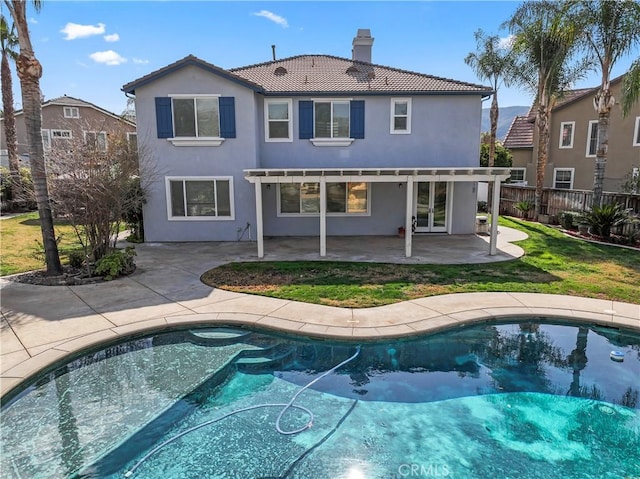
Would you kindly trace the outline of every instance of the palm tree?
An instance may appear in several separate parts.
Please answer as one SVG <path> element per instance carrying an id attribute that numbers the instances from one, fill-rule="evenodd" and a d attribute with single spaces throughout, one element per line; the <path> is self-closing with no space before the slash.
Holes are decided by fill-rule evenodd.
<path id="1" fill-rule="evenodd" d="M 513 15 L 505 24 L 515 37 L 513 47 L 518 58 L 513 80 L 534 92 L 537 108 L 535 121 L 538 134 L 537 143 L 538 150 L 535 201 L 535 215 L 541 214 L 541 201 L 548 155 L 549 130 L 551 111 L 560 96 L 573 82 L 584 75 L 586 64 L 572 64 L 573 54 L 577 46 L 578 28 L 567 13 L 566 2 L 554 2 L 550 0 L 527 0 L 517 8 Z"/>
<path id="2" fill-rule="evenodd" d="M 10 176 L 9 185 L 9 198 L 14 200 L 21 185 L 21 178 L 19 170 L 19 163 L 17 151 L 17 141 L 15 123 L 13 89 L 11 71 L 9 63 L 9 58 L 15 61 L 18 56 L 14 49 L 18 43 L 14 26 L 9 27 L 5 17 L 0 15 L 0 44 L 1 56 L 0 79 L 2 96 L 4 127 L 8 155 Z"/>
<path id="3" fill-rule="evenodd" d="M 41 226 L 47 273 L 51 275 L 60 275 L 62 271 L 53 224 L 53 220 L 48 190 L 41 127 L 42 122 L 41 109 L 41 94 L 39 80 L 42 75 L 42 66 L 35 56 L 31 43 L 26 14 L 26 0 L 4 0 L 18 33 L 19 55 L 16 61 L 17 74 L 20 80 L 22 96 L 23 110 L 29 149 L 30 166 Z M 39 0 L 34 0 L 33 4 L 38 11 L 41 5 Z"/>
<path id="4" fill-rule="evenodd" d="M 610 89 L 610 77 L 612 69 L 617 61 L 640 43 L 640 4 L 635 0 L 578 0 L 572 4 L 573 13 L 579 26 L 583 31 L 587 53 L 588 56 L 597 58 L 601 75 L 601 85 L 594 98 L 594 107 L 598 115 L 598 130 L 596 154 L 594 173 L 593 206 L 601 206 L 604 176 L 608 153 L 609 120 L 611 110 L 615 101 Z"/>
<path id="5" fill-rule="evenodd" d="M 632 64 L 629 70 L 625 75 L 623 80 L 621 104 L 622 108 L 623 116 L 626 117 L 630 111 L 632 106 L 640 99 L 640 58 L 637 58 Z"/>
<path id="6" fill-rule="evenodd" d="M 469 53 L 465 58 L 465 63 L 471 67 L 480 80 L 490 82 L 494 91 L 490 111 L 490 117 L 491 129 L 490 134 L 488 167 L 493 168 L 495 161 L 496 138 L 499 114 L 498 99 L 498 90 L 502 82 L 508 88 L 511 75 L 510 71 L 513 65 L 513 54 L 510 45 L 505 45 L 498 35 L 487 35 L 480 29 L 474 33 L 477 45 L 477 51 Z M 489 190 L 488 199 L 489 210 L 492 196 Z"/>

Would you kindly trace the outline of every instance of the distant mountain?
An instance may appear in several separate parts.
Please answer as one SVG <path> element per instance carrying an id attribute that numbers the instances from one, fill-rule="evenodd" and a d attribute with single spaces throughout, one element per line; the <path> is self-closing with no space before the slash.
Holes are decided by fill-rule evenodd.
<path id="1" fill-rule="evenodd" d="M 529 110 L 530 106 L 511 106 L 509 107 L 500 107 L 499 110 L 497 134 L 498 139 L 503 141 L 513 120 L 517 116 L 522 116 L 527 114 Z M 489 108 L 483 108 L 482 113 L 482 117 L 481 132 L 490 132 L 490 127 Z"/>

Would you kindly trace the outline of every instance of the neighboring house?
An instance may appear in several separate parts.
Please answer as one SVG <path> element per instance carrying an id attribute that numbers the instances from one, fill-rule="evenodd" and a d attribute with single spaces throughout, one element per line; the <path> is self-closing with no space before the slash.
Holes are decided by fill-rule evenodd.
<path id="1" fill-rule="evenodd" d="M 488 87 L 371 64 L 372 39 L 368 30 L 360 30 L 353 42 L 353 59 L 322 55 L 301 55 L 226 71 L 191 55 L 123 86 L 123 91 L 135 97 L 140 146 L 155 167 L 144 211 L 146 241 L 228 241 L 257 239 L 259 257 L 263 255 L 263 236 L 320 236 L 320 256 L 326 255 L 326 235 L 397 235 L 399 227 L 420 232 L 469 234 L 475 231 L 477 181 L 497 181 L 508 177 L 508 169 L 479 169 L 479 148 L 482 99 L 493 92 Z M 405 236 L 405 254 L 411 255 L 411 234 Z"/>
<path id="2" fill-rule="evenodd" d="M 593 107 L 593 99 L 599 87 L 566 92 L 564 96 L 552 110 L 550 126 L 550 143 L 548 149 L 548 161 L 545 173 L 545 187 L 586 190 L 593 189 L 595 159 L 596 155 L 598 116 Z M 616 102 L 611 111 L 609 126 L 608 156 L 605 170 L 604 191 L 619 192 L 624 175 L 640 171 L 640 103 L 635 105 L 627 117 L 623 118 L 619 101 L 621 96 L 622 76 L 611 81 L 611 89 Z M 505 139 L 504 144 L 513 154 L 512 182 L 525 182 L 530 186 L 536 186 L 537 145 L 537 130 L 535 126 L 535 104 L 527 116 L 520 116 L 515 118 Z"/>
<path id="3" fill-rule="evenodd" d="M 65 95 L 42 103 L 42 134 L 45 153 L 56 147 L 56 143 L 71 140 L 75 141 L 81 138 L 83 142 L 94 142 L 100 147 L 106 148 L 109 132 L 126 132 L 131 142 L 136 142 L 136 127 L 135 123 L 88 102 Z M 24 115 L 22 109 L 15 112 L 16 131 L 18 146 L 18 154 L 24 166 L 28 166 L 28 146 Z M 2 153 L 2 166 L 8 166 L 8 159 L 6 153 L 6 140 L 4 134 L 4 118 L 0 123 L 2 133 L 0 137 L 0 149 Z"/>

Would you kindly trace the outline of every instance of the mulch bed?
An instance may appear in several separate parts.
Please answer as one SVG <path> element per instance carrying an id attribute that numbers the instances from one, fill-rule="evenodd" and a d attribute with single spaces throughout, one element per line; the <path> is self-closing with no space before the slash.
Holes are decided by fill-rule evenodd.
<path id="1" fill-rule="evenodd" d="M 46 275 L 46 270 L 38 270 L 20 274 L 12 275 L 9 279 L 16 282 L 35 285 L 48 286 L 67 286 L 91 284 L 104 282 L 103 278 L 99 276 L 88 276 L 86 270 L 64 266 L 62 275 L 50 276 Z"/>

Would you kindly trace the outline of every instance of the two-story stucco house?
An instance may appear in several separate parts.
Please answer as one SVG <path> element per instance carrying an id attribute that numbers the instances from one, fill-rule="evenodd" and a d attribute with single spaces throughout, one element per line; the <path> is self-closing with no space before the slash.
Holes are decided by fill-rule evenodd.
<path id="1" fill-rule="evenodd" d="M 42 102 L 42 134 L 45 153 L 55 148 L 58 143 L 78 140 L 94 142 L 100 147 L 106 147 L 108 140 L 108 135 L 112 132 L 125 133 L 131 141 L 135 143 L 136 133 L 136 127 L 135 123 L 87 101 L 66 95 Z M 23 111 L 18 109 L 15 114 L 16 131 L 18 154 L 23 164 L 28 165 L 28 148 L 26 127 Z M 7 150 L 4 128 L 0 128 L 0 149 L 2 153 L 2 166 L 8 166 Z"/>
<path id="2" fill-rule="evenodd" d="M 593 186 L 598 132 L 598 116 L 593 107 L 593 99 L 599 87 L 567 91 L 552 110 L 550 126 L 550 139 L 544 186 L 561 189 L 592 190 Z M 604 191 L 619 192 L 625 175 L 640 172 L 640 104 L 636 104 L 627 117 L 623 117 L 619 101 L 621 96 L 622 76 L 611 81 L 611 90 L 616 102 L 611 110 L 609 126 L 608 153 L 604 182 Z M 515 118 L 506 136 L 504 144 L 513 154 L 512 181 L 524 182 L 533 187 L 536 183 L 537 145 L 537 130 L 535 126 L 535 104 L 527 115 Z"/>
<path id="3" fill-rule="evenodd" d="M 493 93 L 488 87 L 382 66 L 371 63 L 373 39 L 368 30 L 360 30 L 353 42 L 352 59 L 323 55 L 303 55 L 227 70 L 190 56 L 124 85 L 123 91 L 135 96 L 139 144 L 156 168 L 144 212 L 146 241 L 231 241 L 248 238 L 247 231 L 258 242 L 258 256 L 263 257 L 263 236 L 319 236 L 321 257 L 326 253 L 326 235 L 396 235 L 400 226 L 417 233 L 473 234 L 475 227 L 477 181 L 499 181 L 508 178 L 508 170 L 478 168 L 482 99 Z M 411 256 L 411 234 L 405 236 L 406 255 Z"/>

